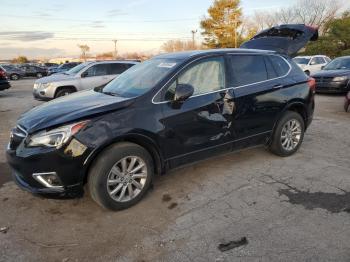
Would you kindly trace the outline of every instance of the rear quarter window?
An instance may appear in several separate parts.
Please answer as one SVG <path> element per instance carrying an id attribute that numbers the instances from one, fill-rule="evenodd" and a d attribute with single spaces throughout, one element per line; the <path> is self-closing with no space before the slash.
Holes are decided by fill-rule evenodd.
<path id="1" fill-rule="evenodd" d="M 287 75 L 290 70 L 290 67 L 288 63 L 281 57 L 276 55 L 271 55 L 267 58 L 271 61 L 271 64 L 276 73 L 277 77 L 279 77 Z"/>

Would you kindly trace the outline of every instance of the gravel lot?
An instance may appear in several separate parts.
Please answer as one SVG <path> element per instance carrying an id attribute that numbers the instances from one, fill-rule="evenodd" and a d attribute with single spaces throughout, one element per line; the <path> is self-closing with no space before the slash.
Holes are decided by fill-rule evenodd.
<path id="1" fill-rule="evenodd" d="M 39 198 L 20 190 L 10 179 L 4 151 L 9 138 L 9 131 L 21 113 L 39 104 L 31 94 L 34 79 L 12 82 L 13 87 L 9 91 L 0 92 L 0 145 L 2 149 L 0 155 L 0 261 L 191 261 L 350 261 L 350 114 L 342 111 L 343 96 L 317 96 L 317 108 L 314 121 L 307 133 L 300 151 L 292 157 L 282 158 L 270 154 L 263 148 L 255 148 L 210 159 L 177 170 L 156 179 L 154 189 L 137 206 L 124 211 L 113 213 L 102 209 L 93 202 L 87 194 L 81 199 L 69 200 L 55 200 Z M 248 244 L 223 252 L 219 250 L 218 245 L 239 240 L 245 236 Z M 4 227 L 8 228 L 7 232 L 1 232 Z"/>

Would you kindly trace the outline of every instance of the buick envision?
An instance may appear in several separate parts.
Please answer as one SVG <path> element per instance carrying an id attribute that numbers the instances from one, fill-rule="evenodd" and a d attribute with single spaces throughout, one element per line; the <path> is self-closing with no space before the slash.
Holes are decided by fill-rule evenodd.
<path id="1" fill-rule="evenodd" d="M 289 58 L 309 41 L 317 38 L 317 30 L 303 25 L 283 25 L 262 32 L 244 44 L 241 49 L 221 49 L 164 54 L 134 66 L 105 86 L 77 93 L 39 106 L 22 115 L 12 132 L 7 151 L 7 159 L 13 170 L 14 178 L 18 185 L 32 193 L 41 194 L 70 195 L 81 194 L 86 183 L 93 199 L 102 206 L 114 210 L 128 208 L 142 199 L 149 188 L 155 174 L 162 174 L 173 168 L 224 152 L 257 145 L 265 145 L 274 153 L 283 157 L 293 155 L 302 144 L 304 133 L 313 119 L 315 83 Z"/>

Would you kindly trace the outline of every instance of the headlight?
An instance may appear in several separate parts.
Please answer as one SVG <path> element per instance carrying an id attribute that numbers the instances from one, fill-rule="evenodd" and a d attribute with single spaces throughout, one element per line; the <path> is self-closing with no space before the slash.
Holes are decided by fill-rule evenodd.
<path id="1" fill-rule="evenodd" d="M 34 89 L 45 89 L 51 86 L 53 84 L 51 83 L 35 83 L 34 85 Z"/>
<path id="2" fill-rule="evenodd" d="M 42 83 L 40 86 L 41 89 L 43 89 L 47 88 L 52 84 L 50 83 Z"/>
<path id="3" fill-rule="evenodd" d="M 89 121 L 84 121 L 82 122 L 76 123 L 69 125 L 64 126 L 54 129 L 47 131 L 43 131 L 33 135 L 29 137 L 29 139 L 27 143 L 27 147 L 38 147 L 42 146 L 49 147 L 54 147 L 59 148 L 63 146 L 73 135 L 79 132 L 82 128 L 86 126 Z"/>
<path id="4" fill-rule="evenodd" d="M 335 77 L 334 76 L 333 81 L 344 81 L 348 79 L 348 76 L 341 76 L 339 77 Z"/>

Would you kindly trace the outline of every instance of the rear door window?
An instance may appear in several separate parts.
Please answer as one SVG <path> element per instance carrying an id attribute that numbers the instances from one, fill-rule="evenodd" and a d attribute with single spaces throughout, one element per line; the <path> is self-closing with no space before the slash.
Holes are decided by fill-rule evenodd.
<path id="1" fill-rule="evenodd" d="M 129 68 L 126 64 L 118 63 L 112 63 L 110 64 L 109 65 L 109 75 L 117 75 L 122 73 L 128 69 Z"/>
<path id="2" fill-rule="evenodd" d="M 325 60 L 321 57 L 314 57 L 311 61 L 311 65 L 312 65 L 315 64 L 313 65 L 324 64 L 325 62 Z"/>
<path id="3" fill-rule="evenodd" d="M 267 57 L 269 58 L 274 69 L 278 77 L 281 77 L 287 75 L 290 70 L 290 67 L 288 63 L 281 57 L 277 55 L 271 55 Z"/>
<path id="4" fill-rule="evenodd" d="M 246 85 L 252 84 L 263 81 L 268 80 L 268 75 L 264 59 L 264 56 L 258 55 L 233 55 L 231 61 L 232 59 L 232 67 L 233 73 L 232 75 L 233 87 L 238 87 Z"/>

